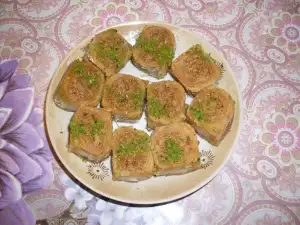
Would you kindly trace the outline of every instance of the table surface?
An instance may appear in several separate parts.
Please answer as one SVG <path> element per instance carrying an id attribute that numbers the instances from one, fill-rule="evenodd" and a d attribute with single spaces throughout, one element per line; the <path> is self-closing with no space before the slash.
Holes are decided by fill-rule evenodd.
<path id="1" fill-rule="evenodd" d="M 0 220 L 2 225 L 21 224 L 55 224 L 75 225 L 80 224 L 122 225 L 155 225 L 250 224 L 263 225 L 300 224 L 300 67 L 300 0 L 240 0 L 163 0 L 122 0 L 118 1 L 94 0 L 1 0 L 0 7 L 0 89 Z M 206 186 L 192 195 L 179 201 L 166 205 L 142 208 L 123 206 L 107 202 L 92 195 L 75 184 L 53 158 L 45 134 L 43 123 L 43 106 L 45 94 L 51 77 L 66 53 L 82 39 L 100 29 L 119 23 L 135 20 L 163 21 L 187 28 L 197 33 L 223 52 L 234 71 L 243 97 L 243 125 L 235 151 L 229 162 L 215 179 Z"/>

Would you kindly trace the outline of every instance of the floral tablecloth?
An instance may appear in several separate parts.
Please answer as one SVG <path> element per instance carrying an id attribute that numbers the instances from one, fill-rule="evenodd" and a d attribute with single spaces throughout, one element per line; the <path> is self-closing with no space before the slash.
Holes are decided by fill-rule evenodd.
<path id="1" fill-rule="evenodd" d="M 300 224 L 300 0 L 119 0 L 111 1 L 101 0 L 1 0 L 0 7 L 0 186 L 0 225 L 36 224 L 95 225 L 158 225 L 251 224 L 261 225 Z M 218 176 L 206 186 L 192 195 L 179 201 L 166 205 L 144 208 L 118 205 L 96 197 L 74 183 L 53 158 L 45 133 L 43 122 L 43 107 L 45 94 L 51 77 L 66 53 L 86 36 L 106 27 L 119 23 L 134 20 L 148 20 L 163 21 L 187 28 L 197 33 L 224 53 L 235 73 L 243 99 L 243 125 L 235 151 L 229 162 Z"/>

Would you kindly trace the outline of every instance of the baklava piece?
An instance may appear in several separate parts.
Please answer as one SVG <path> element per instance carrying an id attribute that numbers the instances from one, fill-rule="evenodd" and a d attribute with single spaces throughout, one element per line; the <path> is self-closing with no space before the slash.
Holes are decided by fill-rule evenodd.
<path id="1" fill-rule="evenodd" d="M 150 139 L 148 135 L 144 132 L 131 127 L 121 127 L 114 131 L 113 138 L 113 145 L 112 162 L 113 180 L 125 181 L 130 182 L 136 182 L 142 180 L 148 179 L 153 175 L 154 169 L 154 165 L 153 158 L 152 154 L 150 150 Z"/>
<path id="2" fill-rule="evenodd" d="M 87 48 L 87 58 L 91 61 L 102 70 L 104 71 L 106 76 L 109 77 L 120 71 L 130 59 L 132 54 L 132 46 L 114 29 L 109 29 L 95 36 L 90 43 Z"/>
<path id="3" fill-rule="evenodd" d="M 151 137 L 151 151 L 152 151 L 156 170 L 155 175 L 176 175 L 183 174 L 194 171 L 200 168 L 200 154 L 198 150 L 198 144 L 196 132 L 194 131 L 193 127 L 186 123 L 176 123 L 156 128 Z"/>
<path id="4" fill-rule="evenodd" d="M 149 74 L 149 75 L 159 79 L 165 77 L 168 71 L 172 61 L 174 57 L 175 47 L 175 38 L 173 33 L 165 27 L 148 25 L 144 27 L 133 48 L 132 62 L 135 66 Z"/>
<path id="5" fill-rule="evenodd" d="M 178 83 L 174 81 L 162 81 L 160 82 L 155 82 L 148 85 L 147 90 L 147 108 L 146 112 L 147 118 L 147 124 L 148 128 L 153 129 L 156 127 L 165 125 L 177 122 L 181 122 L 185 120 L 185 92 L 183 87 Z"/>
<path id="6" fill-rule="evenodd" d="M 189 94 L 194 95 L 202 89 L 207 86 L 214 84 L 221 76 L 221 70 L 219 66 L 217 66 L 216 61 L 210 57 L 210 54 L 205 53 L 199 44 L 191 47 L 189 50 L 182 54 L 173 61 L 171 68 L 171 74 L 182 84 Z"/>
<path id="7" fill-rule="evenodd" d="M 102 102 L 102 106 L 111 112 L 115 119 L 119 121 L 128 121 L 128 122 L 137 120 L 141 118 L 143 112 L 146 90 L 146 86 L 148 82 L 135 77 L 130 75 L 121 74 L 117 74 L 109 78 L 108 78 L 105 84 Z"/>
<path id="8" fill-rule="evenodd" d="M 189 123 L 193 126 L 199 135 L 213 145 L 218 146 L 224 137 L 230 129 L 234 117 L 235 103 L 229 93 L 222 89 L 212 86 L 208 86 L 200 91 L 195 97 L 192 103 L 188 108 L 187 113 L 187 119 Z"/>
<path id="9" fill-rule="evenodd" d="M 67 111 L 75 111 L 82 105 L 93 107 L 96 107 L 100 102 L 102 95 L 105 79 L 103 72 L 89 61 L 83 60 L 78 59 L 71 63 L 64 74 L 53 97 L 56 105 L 60 108 Z"/>
<path id="10" fill-rule="evenodd" d="M 69 151 L 74 153 L 83 158 L 93 161 L 101 161 L 108 157 L 111 152 L 112 130 L 112 118 L 111 114 L 104 109 L 84 107 L 81 107 L 73 116 L 70 122 L 69 129 Z"/>

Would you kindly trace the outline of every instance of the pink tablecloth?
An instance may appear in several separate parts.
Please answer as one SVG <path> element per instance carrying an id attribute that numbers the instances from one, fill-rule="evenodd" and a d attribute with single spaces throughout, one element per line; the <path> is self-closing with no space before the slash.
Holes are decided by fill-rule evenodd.
<path id="1" fill-rule="evenodd" d="M 296 0 L 199 0 L 128 0 L 114 1 L 100 0 L 94 1 L 90 0 L 1 0 L 0 11 L 0 60 L 2 61 L 0 73 L 0 224 L 8 225 L 29 224 L 57 224 L 74 225 L 79 224 L 124 225 L 159 225 L 176 224 L 181 225 L 224 224 L 263 225 L 300 224 L 300 41 L 300 2 Z M 56 161 L 51 161 L 53 157 L 44 134 L 43 119 L 43 100 L 51 77 L 66 53 L 86 36 L 108 26 L 132 20 L 149 20 L 164 21 L 190 29 L 206 39 L 224 53 L 235 73 L 243 98 L 244 116 L 243 125 L 235 152 L 229 162 L 218 176 L 209 184 L 191 196 L 172 204 L 151 208 L 135 208 L 116 205 L 97 198 L 77 186 L 64 172 Z"/>

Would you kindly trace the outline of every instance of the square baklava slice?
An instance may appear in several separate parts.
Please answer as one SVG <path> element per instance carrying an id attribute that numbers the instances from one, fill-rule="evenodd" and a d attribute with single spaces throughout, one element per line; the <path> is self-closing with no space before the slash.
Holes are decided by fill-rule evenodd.
<path id="1" fill-rule="evenodd" d="M 200 154 L 198 150 L 198 145 L 197 136 L 195 131 L 192 126 L 184 122 L 180 122 L 159 127 L 155 129 L 151 136 L 151 152 L 152 150 L 155 166 L 155 175 L 175 175 L 184 174 L 196 170 L 200 168 Z"/>
<path id="2" fill-rule="evenodd" d="M 155 82 L 148 85 L 147 90 L 147 108 L 146 112 L 147 118 L 147 124 L 148 128 L 153 129 L 156 127 L 165 125 L 177 122 L 181 122 L 185 120 L 185 97 L 186 99 L 184 88 L 178 83 L 174 81 L 163 81 L 159 82 Z"/>
<path id="3" fill-rule="evenodd" d="M 199 135 L 213 145 L 218 146 L 224 137 L 230 129 L 234 117 L 235 103 L 230 94 L 225 91 L 224 89 L 213 86 L 208 86 L 200 91 L 195 97 L 190 105 L 187 110 L 187 120 L 195 129 Z"/>
<path id="4" fill-rule="evenodd" d="M 101 161 L 108 157 L 111 152 L 112 130 L 112 118 L 111 113 L 104 109 L 96 108 L 84 107 L 80 107 L 75 113 L 72 118 L 69 125 L 69 151 L 74 153 L 83 158 L 94 161 Z"/>
<path id="5" fill-rule="evenodd" d="M 87 58 L 100 68 L 103 72 L 104 71 L 106 76 L 109 77 L 120 71 L 130 59 L 132 54 L 132 47 L 116 29 L 110 29 L 96 35 L 88 45 L 86 54 Z"/>
<path id="6" fill-rule="evenodd" d="M 217 65 L 216 61 L 207 53 L 202 49 L 201 45 L 198 44 L 193 46 L 174 60 L 171 67 L 171 74 L 182 84 L 189 94 L 194 95 L 202 89 L 207 86 L 214 84 L 221 76 L 221 67 Z"/>
<path id="7" fill-rule="evenodd" d="M 145 131 L 138 130 L 132 127 L 121 127 L 114 131 L 113 138 L 112 149 L 113 147 L 112 158 L 112 163 L 113 179 L 121 181 L 136 182 L 142 180 L 148 179 L 153 175 L 154 169 L 154 165 L 153 158 L 152 154 L 150 150 L 150 139 L 147 133 L 143 132 Z"/>
<path id="8" fill-rule="evenodd" d="M 168 29 L 162 26 L 147 25 L 143 29 L 141 33 L 137 39 L 133 49 L 132 61 L 135 66 L 144 71 L 150 75 L 158 79 L 165 77 L 171 65 L 171 63 L 174 57 L 175 47 L 176 44 L 174 34 Z"/>
<path id="9" fill-rule="evenodd" d="M 75 111 L 82 105 L 93 107 L 97 107 L 100 102 L 102 95 L 104 85 L 105 81 L 104 73 L 92 63 L 86 60 L 78 60 L 80 59 L 74 61 L 69 65 L 62 78 L 56 90 L 53 98 L 56 105 L 62 109 L 69 111 Z"/>
<path id="10" fill-rule="evenodd" d="M 124 74 L 117 74 L 109 78 L 108 78 L 105 84 L 102 102 L 102 106 L 106 109 L 111 112 L 115 119 L 119 121 L 127 121 L 129 122 L 137 120 L 141 118 L 143 111 L 146 92 L 146 86 L 148 82 L 133 76 Z"/>

